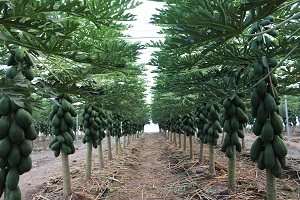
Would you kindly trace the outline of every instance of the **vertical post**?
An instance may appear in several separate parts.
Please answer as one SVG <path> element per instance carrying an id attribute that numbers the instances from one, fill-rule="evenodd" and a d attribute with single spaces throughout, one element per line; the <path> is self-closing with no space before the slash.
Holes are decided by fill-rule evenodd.
<path id="1" fill-rule="evenodd" d="M 78 147 L 78 135 L 79 133 L 78 128 L 79 130 L 78 125 L 78 114 L 76 117 L 76 144 Z"/>
<path id="2" fill-rule="evenodd" d="M 288 144 L 290 141 L 290 136 L 289 123 L 288 116 L 289 118 L 288 113 L 288 104 L 287 97 L 285 94 L 284 98 L 285 96 L 285 104 L 286 118 L 286 124 L 287 132 L 288 140 Z"/>

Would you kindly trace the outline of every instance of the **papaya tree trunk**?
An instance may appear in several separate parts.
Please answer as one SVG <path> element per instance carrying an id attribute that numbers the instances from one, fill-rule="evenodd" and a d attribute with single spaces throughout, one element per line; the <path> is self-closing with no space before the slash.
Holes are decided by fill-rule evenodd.
<path id="1" fill-rule="evenodd" d="M 118 143 L 120 151 L 122 151 L 121 142 L 121 138 L 119 136 L 118 141 Z"/>
<path id="2" fill-rule="evenodd" d="M 190 148 L 190 159 L 193 159 L 193 145 L 192 136 L 193 135 L 189 134 L 189 142 L 190 146 L 189 144 Z"/>
<path id="3" fill-rule="evenodd" d="M 169 137 L 171 144 L 173 140 L 172 136 L 172 132 L 170 131 L 169 131 Z"/>
<path id="4" fill-rule="evenodd" d="M 111 143 L 111 138 L 109 130 L 107 133 L 107 138 L 108 152 L 108 159 L 109 161 L 112 160 L 112 156 Z"/>
<path id="5" fill-rule="evenodd" d="M 209 171 L 210 175 L 214 175 L 213 176 L 216 174 L 215 169 L 214 154 L 214 145 L 211 143 L 209 143 Z"/>
<path id="6" fill-rule="evenodd" d="M 126 135 L 124 135 L 124 142 L 123 147 L 125 150 L 126 146 Z"/>
<path id="7" fill-rule="evenodd" d="M 103 169 L 104 168 L 103 157 L 102 142 L 102 140 L 101 140 L 98 146 L 98 151 L 99 161 L 100 169 Z"/>
<path id="8" fill-rule="evenodd" d="M 221 145 L 222 144 L 224 143 L 225 133 L 223 128 L 222 133 Z"/>
<path id="9" fill-rule="evenodd" d="M 200 140 L 200 146 L 199 159 L 199 165 L 202 165 L 203 163 L 203 148 L 204 144 L 202 140 Z"/>
<path id="10" fill-rule="evenodd" d="M 177 143 L 176 134 L 174 131 L 174 135 L 173 135 L 175 147 L 177 147 Z"/>
<path id="11" fill-rule="evenodd" d="M 182 144 L 181 139 L 181 134 L 179 132 L 179 138 L 178 136 L 179 140 L 178 138 L 179 142 L 178 141 L 179 144 L 179 148 L 181 148 L 181 142 Z"/>
<path id="12" fill-rule="evenodd" d="M 9 193 L 6 189 L 4 192 L 4 200 L 9 200 Z"/>
<path id="13" fill-rule="evenodd" d="M 272 173 L 271 169 L 266 169 L 266 176 L 267 184 L 266 188 L 267 192 L 267 200 L 275 200 L 277 199 L 276 184 L 274 175 Z"/>
<path id="14" fill-rule="evenodd" d="M 234 145 L 233 148 L 233 156 L 230 158 L 228 158 L 228 194 L 234 194 L 236 191 L 236 149 Z"/>
<path id="15" fill-rule="evenodd" d="M 69 163 L 69 159 L 68 155 L 67 155 L 61 151 L 62 163 L 63 179 L 63 197 L 65 198 L 71 195 L 72 191 L 71 186 L 71 179 Z"/>
<path id="16" fill-rule="evenodd" d="M 130 136 L 128 133 L 127 138 L 127 146 L 129 146 L 131 137 Z"/>
<path id="17" fill-rule="evenodd" d="M 184 151 L 186 151 L 186 136 L 187 138 L 186 132 L 184 132 Z"/>
<path id="18" fill-rule="evenodd" d="M 91 178 L 91 173 L 92 157 L 92 144 L 91 142 L 87 142 L 87 155 L 86 170 L 85 179 L 87 180 Z"/>
<path id="19" fill-rule="evenodd" d="M 118 142 L 119 144 L 118 138 L 119 137 L 115 136 L 115 150 L 116 156 L 117 156 L 119 152 L 119 147 L 118 149 L 119 145 Z"/>

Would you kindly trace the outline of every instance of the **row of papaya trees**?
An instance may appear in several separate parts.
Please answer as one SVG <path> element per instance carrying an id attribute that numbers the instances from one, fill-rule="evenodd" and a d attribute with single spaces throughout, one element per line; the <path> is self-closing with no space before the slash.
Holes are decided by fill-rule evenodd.
<path id="1" fill-rule="evenodd" d="M 127 11 L 136 7 L 141 3 L 131 0 L 104 1 L 88 0 L 60 1 L 48 0 L 13 0 L 0 2 L 1 15 L 0 58 L 1 62 L 0 77 L 0 198 L 3 194 L 5 200 L 21 200 L 21 190 L 19 186 L 20 175 L 31 170 L 32 166 L 31 154 L 33 149 L 32 144 L 41 132 L 46 132 L 52 136 L 49 146 L 56 157 L 60 156 L 62 160 L 63 178 L 63 198 L 67 198 L 72 192 L 68 155 L 76 153 L 74 142 L 76 135 L 74 131 L 75 117 L 79 117 L 84 134 L 82 142 L 87 144 L 87 159 L 86 180 L 91 177 L 91 147 L 98 148 L 102 168 L 103 165 L 101 142 L 105 136 L 110 142 L 110 136 L 116 136 L 116 151 L 118 151 L 121 137 L 127 138 L 127 145 L 130 138 L 141 132 L 144 126 L 149 120 L 149 109 L 145 101 L 145 81 L 141 77 L 145 67 L 136 63 L 141 46 L 140 42 L 132 43 L 120 38 L 128 37 L 122 33 L 130 27 L 122 22 L 134 20 L 134 15 Z M 38 124 L 43 124 L 40 128 L 36 128 Z M 111 153 L 107 156 L 112 159 Z"/>
<path id="2" fill-rule="evenodd" d="M 153 87 L 153 96 L 152 113 L 153 121 L 169 132 L 190 136 L 195 135 L 200 139 L 200 146 L 199 163 L 203 162 L 203 144 L 209 144 L 209 171 L 211 175 L 215 175 L 214 164 L 214 155 L 215 145 L 219 143 L 219 135 L 223 130 L 225 133 L 221 149 L 228 158 L 228 193 L 236 193 L 236 181 L 235 176 L 236 154 L 242 150 L 245 133 L 245 128 L 249 121 L 253 121 L 253 132 L 256 138 L 250 149 L 250 157 L 252 161 L 256 162 L 259 169 L 266 171 L 266 181 L 267 199 L 272 200 L 277 199 L 276 186 L 276 179 L 282 175 L 283 168 L 286 164 L 287 148 L 285 144 L 283 133 L 283 120 L 287 115 L 280 108 L 286 94 L 296 96 L 299 92 L 299 78 L 298 74 L 299 55 L 295 52 L 299 51 L 299 2 L 293 1 L 255 1 L 249 0 L 240 2 L 236 1 L 196 1 L 180 2 L 172 0 L 167 0 L 164 8 L 159 10 L 159 14 L 153 16 L 153 23 L 163 28 L 162 33 L 166 35 L 165 40 L 160 42 L 154 42 L 150 45 L 161 49 L 153 54 L 152 64 L 157 66 L 156 86 Z"/>

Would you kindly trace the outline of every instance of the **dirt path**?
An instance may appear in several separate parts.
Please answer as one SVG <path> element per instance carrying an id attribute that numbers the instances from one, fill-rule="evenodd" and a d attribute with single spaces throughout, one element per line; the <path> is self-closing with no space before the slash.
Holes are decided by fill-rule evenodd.
<path id="1" fill-rule="evenodd" d="M 175 199 L 179 197 L 179 194 L 174 192 L 170 190 L 170 183 L 181 178 L 178 175 L 170 173 L 169 166 L 168 154 L 170 154 L 171 150 L 165 141 L 164 137 L 160 134 L 157 133 L 149 134 L 146 133 L 142 139 L 137 143 L 133 144 L 130 150 L 132 154 L 136 159 L 132 162 L 127 163 L 123 169 L 120 174 L 123 178 L 119 185 L 117 181 L 113 187 L 115 191 L 107 195 L 106 199 L 118 200 L 119 199 L 124 199 L 128 200 L 133 199 Z"/>
<path id="2" fill-rule="evenodd" d="M 237 192 L 234 196 L 230 196 L 226 193 L 227 189 L 227 159 L 222 152 L 219 151 L 220 145 L 216 145 L 215 157 L 217 176 L 213 177 L 208 174 L 208 148 L 204 146 L 204 162 L 202 166 L 198 165 L 197 160 L 199 151 L 199 147 L 196 142 L 193 149 L 194 159 L 189 159 L 188 153 L 176 147 L 160 133 L 145 133 L 139 138 L 131 141 L 129 145 L 123 150 L 123 139 L 122 141 L 122 150 L 118 156 L 115 155 L 114 146 L 114 139 L 111 140 L 113 144 L 113 161 L 107 161 L 107 143 L 105 139 L 103 142 L 105 168 L 100 170 L 97 150 L 93 149 L 92 177 L 89 181 L 85 181 L 85 169 L 86 145 L 80 145 L 75 154 L 70 156 L 70 166 L 72 178 L 72 186 L 73 192 L 72 197 L 68 199 L 77 200 L 96 200 L 100 199 L 117 200 L 154 200 L 167 199 L 165 200 L 202 199 L 265 199 L 265 172 L 258 170 L 256 164 L 250 161 L 249 154 L 249 150 L 252 143 L 255 138 L 252 133 L 247 133 L 247 148 L 244 152 L 239 154 L 237 161 Z M 36 151 L 32 154 L 33 164 L 33 169 L 29 172 L 21 176 L 19 184 L 21 188 L 23 200 L 62 200 L 62 185 L 61 162 L 60 156 L 56 159 L 51 151 Z M 289 145 L 288 166 L 284 171 L 282 178 L 277 179 L 277 186 L 280 199 L 300 199 L 300 179 L 298 174 L 300 161 L 299 159 L 300 151 L 299 144 L 300 138 L 298 133 L 293 139 L 293 142 Z M 284 184 L 289 184 L 294 187 L 294 191 L 286 191 L 282 188 Z M 221 170 L 225 170 L 226 174 L 220 174 Z"/>

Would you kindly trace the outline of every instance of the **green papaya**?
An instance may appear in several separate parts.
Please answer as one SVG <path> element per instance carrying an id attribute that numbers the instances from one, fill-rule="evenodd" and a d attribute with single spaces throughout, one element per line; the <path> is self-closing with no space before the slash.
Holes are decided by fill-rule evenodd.
<path id="1" fill-rule="evenodd" d="M 30 155 L 32 151 L 32 147 L 31 142 L 27 139 L 26 139 L 21 143 L 20 142 L 19 147 L 21 155 L 25 156 L 29 156 Z"/>
<path id="2" fill-rule="evenodd" d="M 11 167 L 13 167 L 17 166 L 18 162 L 19 163 L 21 156 L 20 150 L 18 145 L 16 144 L 12 144 L 11 148 L 8 154 L 8 162 Z"/>
<path id="3" fill-rule="evenodd" d="M 6 182 L 5 182 L 7 189 L 9 189 L 11 191 L 16 190 L 19 182 L 19 171 L 17 167 L 14 167 L 10 168 L 6 177 Z"/>
<path id="4" fill-rule="evenodd" d="M 13 79 L 17 74 L 17 67 L 16 66 L 12 66 L 8 68 L 5 74 L 7 78 Z"/>
<path id="5" fill-rule="evenodd" d="M 270 143 L 266 143 L 268 144 L 265 144 L 265 157 L 264 155 L 265 160 L 265 164 L 266 168 L 271 169 L 274 167 L 276 161 L 275 157 L 276 158 L 272 145 Z"/>
<path id="6" fill-rule="evenodd" d="M 30 171 L 32 167 L 32 160 L 30 156 L 21 156 L 20 161 L 17 166 L 20 173 L 21 174 L 25 173 Z"/>
<path id="7" fill-rule="evenodd" d="M 252 161 L 256 161 L 258 159 L 259 155 L 263 148 L 263 140 L 262 142 L 261 138 L 257 138 L 253 143 L 250 149 L 250 158 Z"/>
<path id="8" fill-rule="evenodd" d="M 15 56 L 14 57 L 17 62 L 22 62 L 25 56 L 25 49 L 21 48 L 19 49 L 15 52 Z"/>
<path id="9" fill-rule="evenodd" d="M 9 194 L 8 200 L 21 200 L 21 192 L 19 186 L 17 186 L 17 189 L 10 191 Z"/>
<path id="10" fill-rule="evenodd" d="M 11 104 L 10 106 L 11 102 L 10 99 L 6 98 L 7 97 L 2 97 L 2 99 L 0 101 L 0 115 L 4 116 L 8 116 L 9 115 L 11 111 L 10 112 Z"/>
<path id="11" fill-rule="evenodd" d="M 15 120 L 17 124 L 23 128 L 25 128 L 25 129 L 29 127 L 32 123 L 32 118 L 31 114 L 24 109 L 20 108 L 22 109 L 18 109 L 17 114 L 16 112 Z"/>
<path id="12" fill-rule="evenodd" d="M 274 130 L 272 125 L 270 121 L 266 121 L 263 126 L 261 132 L 261 138 L 264 143 L 271 143 L 274 137 Z"/>
<path id="13" fill-rule="evenodd" d="M 10 117 L 8 116 L 2 116 L 0 119 L 0 140 L 7 136 L 9 130 L 10 124 Z"/>
<path id="14" fill-rule="evenodd" d="M 33 68 L 30 66 L 26 66 L 24 70 L 24 74 L 25 78 L 29 80 L 30 81 L 32 81 L 34 79 L 35 75 Z"/>
<path id="15" fill-rule="evenodd" d="M 16 121 L 13 121 L 11 124 L 10 128 L 9 129 L 9 138 L 12 143 L 16 143 L 17 144 L 23 142 L 25 138 L 25 134 L 23 128 L 16 123 Z"/>

